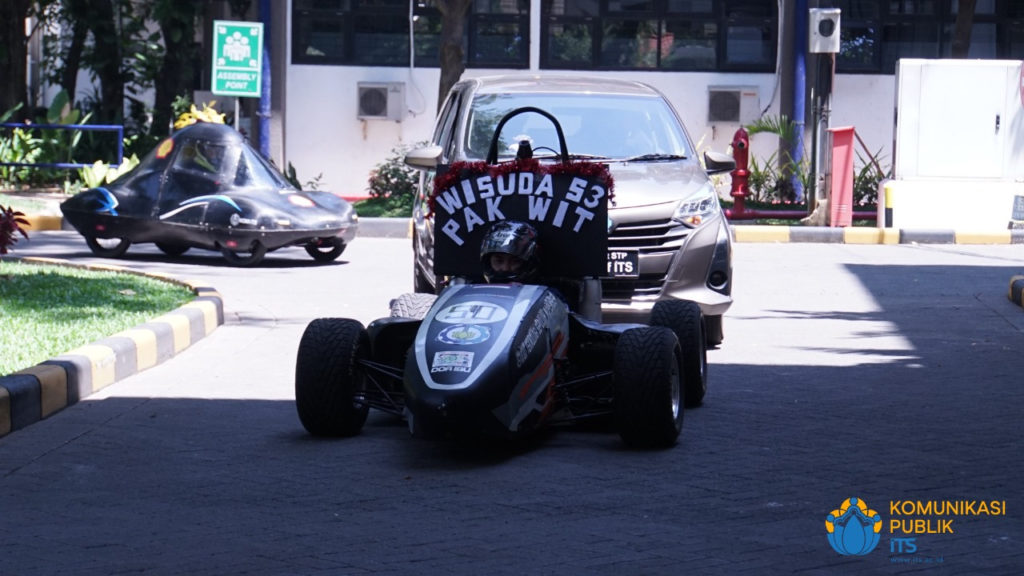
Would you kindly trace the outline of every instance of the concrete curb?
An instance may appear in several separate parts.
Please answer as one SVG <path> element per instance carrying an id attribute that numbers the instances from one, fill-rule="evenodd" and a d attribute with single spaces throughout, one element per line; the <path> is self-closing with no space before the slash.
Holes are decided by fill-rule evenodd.
<path id="1" fill-rule="evenodd" d="M 112 266 L 81 265 L 58 259 L 12 257 L 23 262 L 63 266 L 141 275 L 185 286 L 197 296 L 177 309 L 140 325 L 70 351 L 37 365 L 0 378 L 0 437 L 44 419 L 113 383 L 172 358 L 192 344 L 211 333 L 224 322 L 223 302 L 219 293 L 212 287 L 195 284 L 159 274 L 148 273 Z"/>
<path id="2" fill-rule="evenodd" d="M 1024 244 L 1024 229 L 1008 230 L 899 229 L 892 228 L 858 227 L 838 228 L 826 227 L 731 224 L 735 241 L 739 243 L 763 243 L 767 242 L 865 244 Z M 405 218 L 360 218 L 358 236 L 382 238 L 412 238 L 412 220 Z M 60 216 L 28 215 L 29 232 L 36 231 L 70 229 Z"/>

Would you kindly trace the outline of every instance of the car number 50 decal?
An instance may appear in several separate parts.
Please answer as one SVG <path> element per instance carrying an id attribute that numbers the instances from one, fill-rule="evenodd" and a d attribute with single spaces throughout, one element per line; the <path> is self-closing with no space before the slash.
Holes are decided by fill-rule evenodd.
<path id="1" fill-rule="evenodd" d="M 507 311 L 503 308 L 490 303 L 479 301 L 471 301 L 448 306 L 438 312 L 435 316 L 436 321 L 453 324 L 474 323 L 491 323 L 503 321 L 508 315 Z"/>

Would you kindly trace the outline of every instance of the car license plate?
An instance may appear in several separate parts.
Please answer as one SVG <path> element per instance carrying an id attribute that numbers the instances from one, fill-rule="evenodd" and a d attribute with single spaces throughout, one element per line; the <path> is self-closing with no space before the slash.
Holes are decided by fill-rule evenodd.
<path id="1" fill-rule="evenodd" d="M 620 250 L 609 250 L 607 257 L 607 277 L 620 278 L 636 278 L 639 274 L 638 251 Z"/>

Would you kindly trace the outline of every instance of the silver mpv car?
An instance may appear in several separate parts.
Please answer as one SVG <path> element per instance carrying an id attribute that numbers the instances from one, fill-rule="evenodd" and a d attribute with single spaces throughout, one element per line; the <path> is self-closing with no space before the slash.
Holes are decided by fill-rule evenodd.
<path id="1" fill-rule="evenodd" d="M 703 167 L 693 144 L 674 109 L 660 91 L 638 82 L 567 76 L 496 76 L 462 80 L 452 88 L 437 118 L 431 145 L 408 152 L 405 163 L 422 171 L 413 213 L 414 290 L 433 294 L 445 283 L 433 273 L 433 224 L 426 204 L 432 190 L 436 166 L 461 161 L 484 161 L 498 122 L 508 113 L 522 107 L 537 107 L 555 116 L 561 126 L 571 158 L 606 162 L 614 180 L 609 210 L 608 273 L 602 280 L 602 314 L 617 321 L 646 322 L 654 302 L 670 298 L 698 302 L 705 318 L 708 345 L 717 346 L 723 338 L 722 317 L 732 303 L 731 233 L 709 175 L 734 169 L 733 159 L 726 154 L 705 152 Z M 520 114 L 508 120 L 499 136 L 499 162 L 514 159 L 521 143 L 528 140 L 535 159 L 558 159 L 559 141 L 554 125 L 540 114 Z"/>

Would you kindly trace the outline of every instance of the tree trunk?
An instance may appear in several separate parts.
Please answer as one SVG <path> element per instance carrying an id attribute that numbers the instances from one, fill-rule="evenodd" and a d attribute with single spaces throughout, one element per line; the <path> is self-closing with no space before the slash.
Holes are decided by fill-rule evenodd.
<path id="1" fill-rule="evenodd" d="M 31 117 L 31 107 L 28 99 L 27 80 L 27 38 L 25 34 L 25 21 L 32 4 L 32 0 L 0 0 L 0 76 L 4 79 L 0 84 L 0 115 L 22 102 L 23 108 L 10 120 L 17 121 Z"/>
<path id="2" fill-rule="evenodd" d="M 449 90 L 460 78 L 465 69 L 465 56 L 462 48 L 466 16 L 473 0 L 437 0 L 436 4 L 442 16 L 442 21 L 439 50 L 440 76 L 437 109 L 439 111 Z"/>
<path id="3" fill-rule="evenodd" d="M 957 17 L 955 25 L 951 52 L 952 58 L 964 59 L 968 57 L 971 40 L 974 12 L 975 13 L 976 0 L 959 0 Z"/>
<path id="4" fill-rule="evenodd" d="M 90 16 L 89 21 L 93 37 L 94 49 L 93 68 L 100 81 L 101 95 L 98 112 L 99 118 L 94 118 L 94 122 L 109 123 L 121 123 L 124 115 L 124 83 L 121 51 L 120 47 L 121 39 L 115 18 L 114 8 L 110 0 L 88 0 Z"/>
<path id="5" fill-rule="evenodd" d="M 195 2 L 184 2 L 169 0 L 164 3 L 164 9 L 157 11 L 154 15 L 159 24 L 164 43 L 165 50 L 160 72 L 155 81 L 155 100 L 151 132 L 155 135 L 165 135 L 169 133 L 172 120 L 172 103 L 177 96 L 185 94 L 191 101 L 194 84 L 194 65 L 196 50 L 194 39 L 196 22 L 201 7 Z"/>

